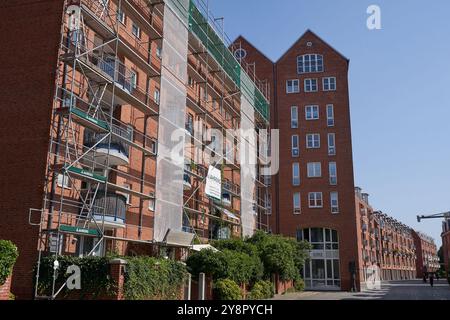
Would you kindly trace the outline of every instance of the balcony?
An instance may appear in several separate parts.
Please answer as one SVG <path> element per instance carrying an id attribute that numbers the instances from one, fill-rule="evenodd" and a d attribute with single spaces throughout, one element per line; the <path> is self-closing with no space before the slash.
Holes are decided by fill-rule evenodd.
<path id="1" fill-rule="evenodd" d="M 84 132 L 84 146 L 87 148 L 92 148 L 92 152 L 89 153 L 86 159 L 93 162 L 94 166 L 98 167 L 113 166 L 123 166 L 129 164 L 129 146 L 124 140 L 132 141 L 132 130 L 129 128 L 124 128 L 117 126 L 113 126 L 111 130 L 113 134 L 109 137 L 107 133 L 96 133 L 86 129 Z"/>
<path id="2" fill-rule="evenodd" d="M 123 195 L 117 194 L 112 192 L 108 192 L 105 196 L 104 190 L 99 190 L 93 202 L 92 215 L 93 218 L 99 226 L 104 221 L 105 227 L 116 228 L 120 228 L 124 227 L 126 219 L 127 198 Z"/>

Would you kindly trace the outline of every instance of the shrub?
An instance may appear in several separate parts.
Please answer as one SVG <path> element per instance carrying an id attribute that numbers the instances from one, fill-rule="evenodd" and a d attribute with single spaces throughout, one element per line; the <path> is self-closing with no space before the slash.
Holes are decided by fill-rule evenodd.
<path id="1" fill-rule="evenodd" d="M 129 300 L 147 300 L 154 299 L 171 300 L 180 298 L 181 289 L 186 275 L 186 268 L 182 263 L 168 259 L 159 259 L 151 257 L 135 257 L 131 258 L 125 258 L 128 262 L 125 275 L 124 294 L 125 298 Z"/>
<path id="2" fill-rule="evenodd" d="M 18 256 L 18 252 L 17 248 L 11 241 L 5 240 L 0 240 L 0 285 L 3 285 L 6 281 L 6 280 L 11 274 L 15 263 Z"/>
<path id="3" fill-rule="evenodd" d="M 269 281 L 261 281 L 263 280 L 256 282 L 250 292 L 249 297 L 250 300 L 256 300 L 269 299 L 273 297 L 274 295 L 274 289 L 273 284 Z"/>
<path id="4" fill-rule="evenodd" d="M 193 275 L 197 275 L 202 272 L 208 275 L 210 275 L 215 279 L 222 279 L 226 278 L 227 272 L 227 267 L 223 258 L 221 254 L 210 249 L 205 249 L 198 252 L 194 252 L 190 254 L 186 262 L 189 272 Z"/>
<path id="5" fill-rule="evenodd" d="M 246 240 L 257 247 L 260 258 L 263 261 L 265 277 L 268 278 L 273 274 L 278 274 L 281 280 L 292 280 L 296 279 L 308 256 L 309 244 L 305 242 L 298 242 L 294 239 L 273 235 L 268 235 L 261 231 L 258 231 L 250 238 Z"/>
<path id="6" fill-rule="evenodd" d="M 230 279 L 221 279 L 214 283 L 214 294 L 217 299 L 222 300 L 238 300 L 242 299 L 242 295 L 241 290 L 237 283 L 234 281 Z"/>
<path id="7" fill-rule="evenodd" d="M 89 256 L 91 257 L 58 256 L 59 267 L 55 274 L 56 278 L 55 287 L 57 291 L 67 280 L 70 274 L 66 274 L 67 268 L 72 265 L 76 265 L 80 268 L 81 276 L 81 294 L 90 294 L 95 297 L 101 294 L 107 295 L 116 292 L 116 287 L 114 281 L 110 276 L 109 263 L 109 259 L 105 258 Z M 53 278 L 54 272 L 53 268 L 55 257 L 53 256 L 48 256 L 41 259 L 38 290 L 40 294 L 45 294 L 50 295 L 53 283 Z M 63 295 L 67 295 L 70 292 L 64 288 L 62 292 Z M 37 270 L 35 267 L 35 273 Z"/>
<path id="8" fill-rule="evenodd" d="M 295 290 L 299 292 L 304 291 L 305 287 L 305 283 L 303 279 L 301 278 L 299 278 L 294 281 L 294 286 Z"/>
<path id="9" fill-rule="evenodd" d="M 230 279 L 240 284 L 247 283 L 260 279 L 263 273 L 263 266 L 258 256 L 254 256 L 252 257 L 243 252 L 235 251 L 226 249 L 222 251 L 214 252 L 211 250 L 202 250 L 199 252 L 192 253 L 187 260 L 187 265 L 190 271 L 193 275 L 197 275 L 202 272 L 212 276 L 214 280 L 223 279 Z"/>

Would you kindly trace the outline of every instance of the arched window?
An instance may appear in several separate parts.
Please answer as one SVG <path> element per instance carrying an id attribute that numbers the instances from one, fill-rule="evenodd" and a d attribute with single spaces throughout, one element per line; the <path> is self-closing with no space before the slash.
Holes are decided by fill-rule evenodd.
<path id="1" fill-rule="evenodd" d="M 299 74 L 310 73 L 323 72 L 323 56 L 319 54 L 306 54 L 297 57 L 297 64 L 298 72 Z"/>

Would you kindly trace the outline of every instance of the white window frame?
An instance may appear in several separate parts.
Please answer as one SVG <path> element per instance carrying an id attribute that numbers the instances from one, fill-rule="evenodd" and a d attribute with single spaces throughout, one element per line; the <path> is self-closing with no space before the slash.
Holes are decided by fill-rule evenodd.
<path id="1" fill-rule="evenodd" d="M 67 189 L 71 189 L 72 187 L 72 185 L 70 179 L 68 175 L 65 175 L 60 173 L 57 177 L 57 186 L 61 188 Z"/>
<path id="2" fill-rule="evenodd" d="M 299 93 L 300 91 L 300 86 L 299 79 L 290 79 L 286 81 L 286 93 L 288 94 Z M 291 84 L 291 85 L 288 84 L 292 83 Z"/>
<path id="3" fill-rule="evenodd" d="M 295 192 L 293 195 L 292 202 L 293 200 L 293 214 L 297 215 L 301 214 L 301 196 L 300 192 Z M 298 199 L 298 203 L 296 203 L 297 201 Z"/>
<path id="4" fill-rule="evenodd" d="M 304 92 L 317 92 L 318 90 L 318 79 L 316 78 L 306 78 L 308 79 L 304 79 Z M 315 83 L 315 85 L 313 86 L 313 80 Z M 316 88 L 314 90 L 313 87 Z"/>
<path id="5" fill-rule="evenodd" d="M 330 162 L 329 165 L 329 181 L 330 185 L 337 185 L 337 163 L 335 162 Z M 333 172 L 334 170 L 334 174 Z"/>
<path id="6" fill-rule="evenodd" d="M 334 106 L 333 104 L 329 104 L 326 106 L 327 118 L 327 126 L 329 127 L 333 127 L 335 125 L 334 110 Z"/>
<path id="7" fill-rule="evenodd" d="M 293 157 L 299 157 L 300 153 L 299 140 L 299 135 L 292 135 L 291 138 L 291 152 Z M 294 139 L 296 142 L 296 146 L 294 146 Z"/>
<path id="8" fill-rule="evenodd" d="M 336 91 L 337 84 L 336 81 L 336 77 L 324 77 L 322 82 L 323 90 L 324 91 Z M 332 82 L 331 80 L 335 81 L 334 82 L 334 89 L 332 86 Z"/>
<path id="9" fill-rule="evenodd" d="M 306 54 L 297 57 L 297 73 L 299 74 L 312 73 L 316 73 L 323 72 L 324 68 L 324 66 L 323 55 L 317 54 Z M 315 68 L 312 67 L 314 66 Z"/>
<path id="10" fill-rule="evenodd" d="M 137 72 L 133 70 L 130 70 L 130 84 L 132 89 L 136 89 L 137 88 L 138 76 Z"/>
<path id="11" fill-rule="evenodd" d="M 136 38 L 140 39 L 141 37 L 141 29 L 139 25 L 135 22 L 133 20 L 132 25 L 132 33 Z M 137 35 L 134 30 L 135 30 L 135 26 L 136 27 Z"/>
<path id="12" fill-rule="evenodd" d="M 126 17 L 124 11 L 119 8 L 118 8 L 116 13 L 117 15 L 117 19 L 121 24 L 125 25 L 126 21 Z"/>
<path id="13" fill-rule="evenodd" d="M 328 149 L 328 154 L 329 156 L 333 156 L 336 155 L 336 140 L 335 133 L 328 133 L 327 137 Z"/>
<path id="14" fill-rule="evenodd" d="M 131 205 L 131 197 L 130 193 L 122 193 L 126 198 L 126 203 L 127 205 Z M 131 190 L 131 185 L 129 184 L 123 184 L 123 187 L 129 190 Z"/>
<path id="15" fill-rule="evenodd" d="M 162 48 L 158 45 L 156 48 L 156 55 L 160 60 L 162 57 Z"/>
<path id="16" fill-rule="evenodd" d="M 300 186 L 301 182 L 300 177 L 300 165 L 298 162 L 294 162 L 292 165 L 292 185 L 295 186 Z"/>
<path id="17" fill-rule="evenodd" d="M 315 133 L 313 134 L 307 134 L 306 137 L 306 143 L 307 149 L 319 149 L 320 147 L 320 134 Z M 312 142 L 312 145 L 310 145 L 310 142 Z M 309 137 L 310 138 L 311 136 L 311 141 L 310 141 Z"/>
<path id="18" fill-rule="evenodd" d="M 299 127 L 299 123 L 298 118 L 299 120 L 298 113 L 298 107 L 296 106 L 291 106 L 291 128 L 293 129 L 297 129 Z"/>
<path id="19" fill-rule="evenodd" d="M 154 100 L 157 105 L 161 104 L 160 103 L 160 90 L 156 88 L 154 92 Z"/>
<path id="20" fill-rule="evenodd" d="M 151 211 L 155 211 L 155 207 L 156 201 L 154 198 L 150 198 L 148 201 L 148 209 Z"/>
<path id="21" fill-rule="evenodd" d="M 305 106 L 305 118 L 307 121 L 311 121 L 320 119 L 320 109 L 318 105 L 309 105 Z"/>
<path id="22" fill-rule="evenodd" d="M 320 178 L 322 177 L 322 173 L 321 162 L 311 162 L 307 163 L 307 174 L 308 178 Z"/>
<path id="23" fill-rule="evenodd" d="M 321 192 L 310 192 L 308 195 L 308 202 L 309 208 L 323 208 L 323 193 Z M 313 201 L 313 205 L 312 203 Z"/>
<path id="24" fill-rule="evenodd" d="M 331 213 L 334 214 L 338 214 L 339 212 L 339 198 L 338 193 L 337 191 L 334 191 L 330 192 L 330 205 Z"/>

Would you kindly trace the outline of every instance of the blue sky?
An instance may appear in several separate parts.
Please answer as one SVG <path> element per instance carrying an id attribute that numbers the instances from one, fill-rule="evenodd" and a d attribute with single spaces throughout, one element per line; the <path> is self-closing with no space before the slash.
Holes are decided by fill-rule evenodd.
<path id="1" fill-rule="evenodd" d="M 417 0 L 339 0 L 284 0 L 280 1 L 256 0 L 210 0 L 210 7 L 216 17 L 225 17 L 225 29 L 231 40 L 242 34 L 271 59 L 276 60 L 309 28 L 350 59 L 350 90 L 355 182 L 370 194 L 371 205 L 417 229 L 432 235 L 440 246 L 441 220 L 426 220 L 418 225 L 415 216 L 420 213 L 434 213 L 450 210 L 450 150 L 449 146 L 450 108 L 450 0 L 421 1 Z M 381 7 L 382 30 L 369 31 L 366 26 L 367 7 L 373 3 Z"/>

